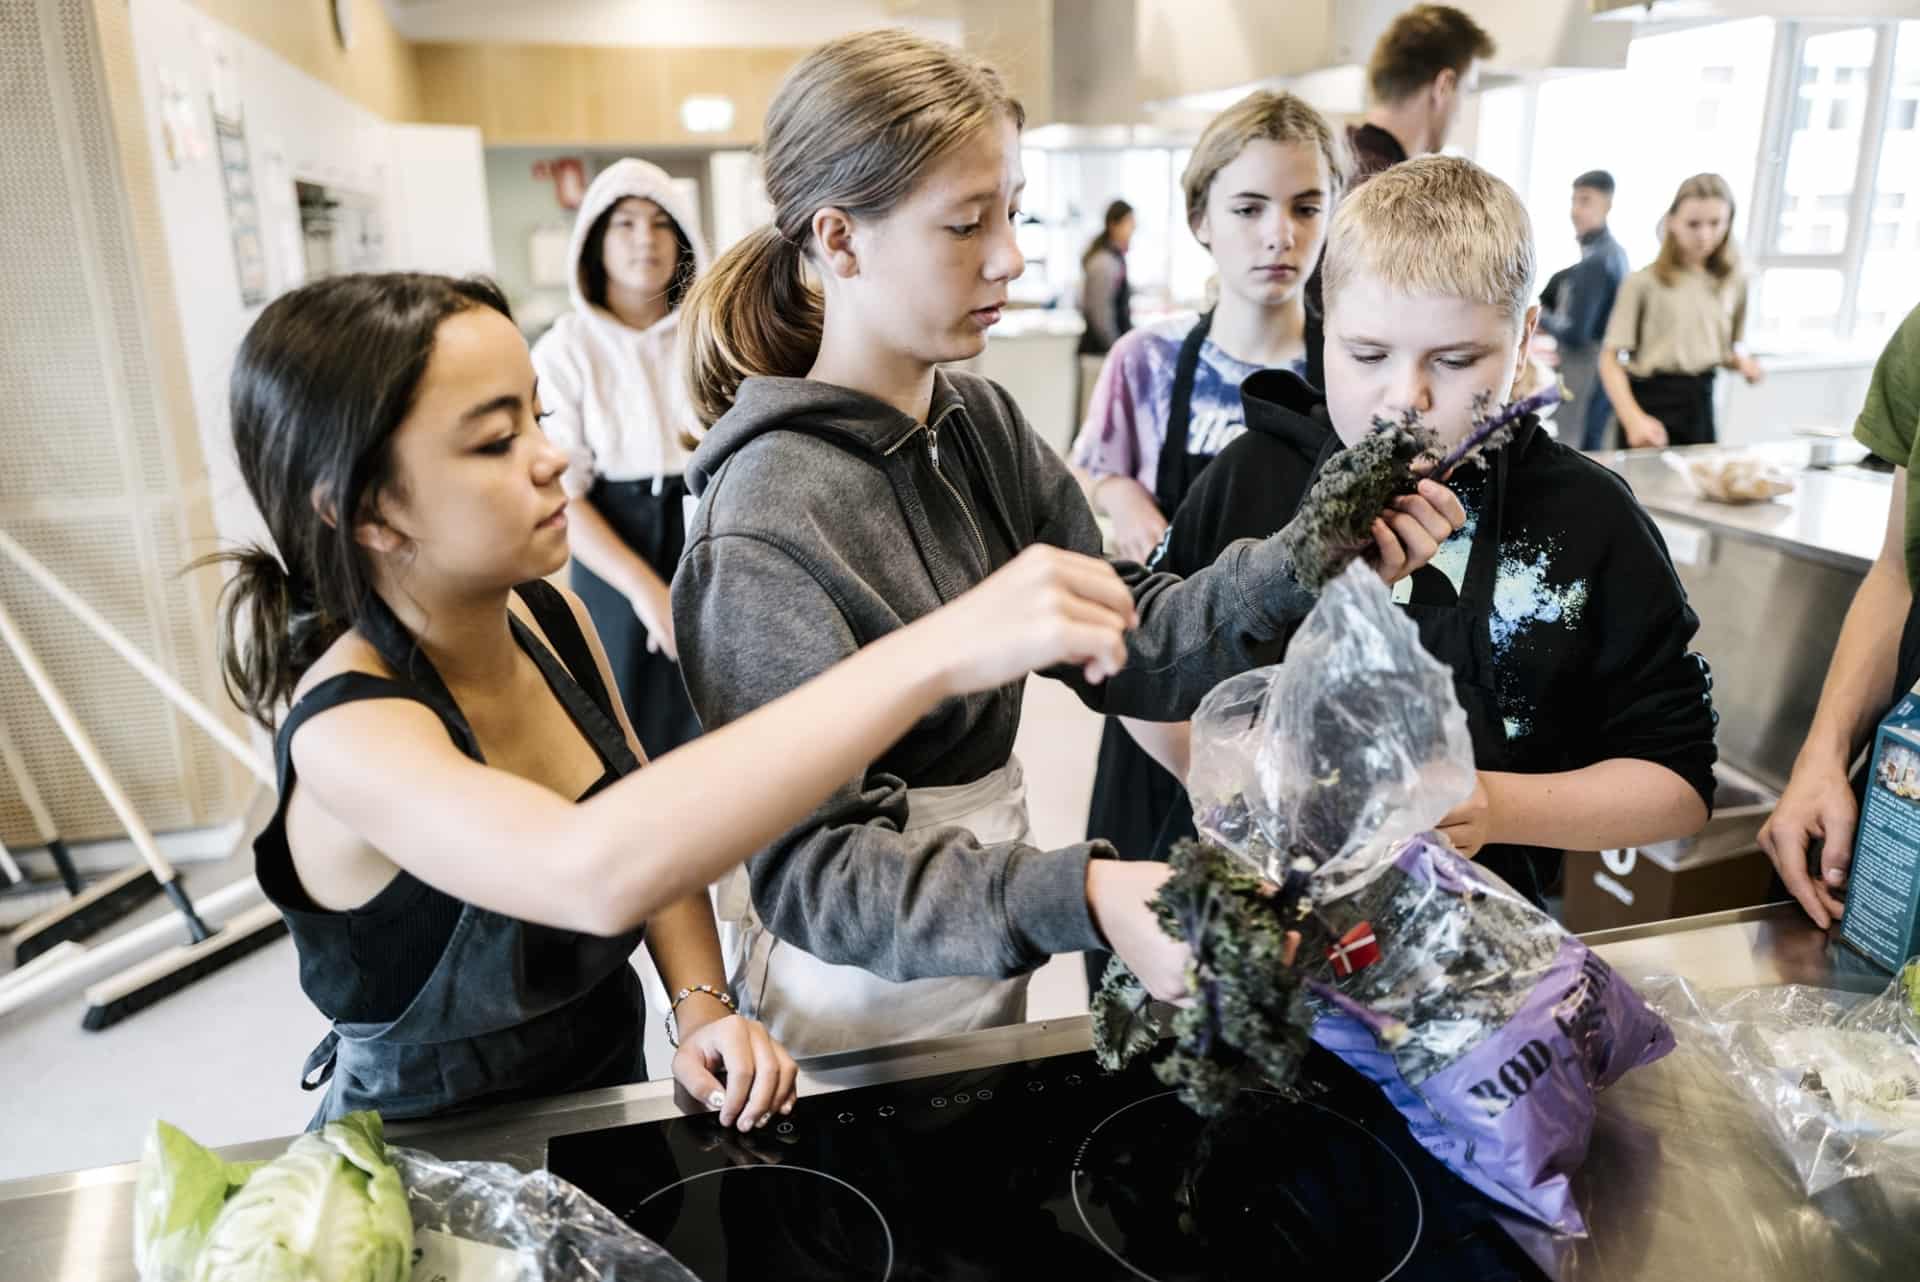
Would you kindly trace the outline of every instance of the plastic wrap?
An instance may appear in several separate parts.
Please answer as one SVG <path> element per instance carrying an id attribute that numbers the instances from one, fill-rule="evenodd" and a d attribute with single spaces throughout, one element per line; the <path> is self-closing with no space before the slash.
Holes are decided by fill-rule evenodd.
<path id="1" fill-rule="evenodd" d="M 1920 1181 L 1920 958 L 1911 959 L 1882 994 L 1864 1000 L 1853 994 L 1799 985 L 1703 991 L 1677 976 L 1659 976 L 1646 985 L 1653 1004 L 1723 1071 L 1769 1125 L 1809 1197 L 1845 1180 L 1870 1175 Z"/>
<path id="2" fill-rule="evenodd" d="M 445 1161 L 416 1150 L 390 1146 L 387 1154 L 398 1168 L 407 1191 L 415 1233 L 414 1282 L 699 1282 L 697 1276 L 573 1185 L 541 1169 L 528 1174 L 503 1163 Z"/>
<path id="3" fill-rule="evenodd" d="M 1447 667 L 1431 657 L 1372 569 L 1357 562 L 1328 586 L 1280 665 L 1230 679 L 1209 695 L 1195 715 L 1189 786 L 1199 830 L 1282 887 L 1310 866 L 1299 964 L 1318 985 L 1312 1037 L 1382 1087 L 1426 1149 L 1483 1192 L 1561 1232 L 1585 1232 L 1568 1183 L 1588 1149 L 1600 1088 L 1672 1049 L 1672 1033 L 1623 979 L 1551 918 L 1428 830 L 1471 793 L 1476 777 L 1470 736 Z"/>
<path id="4" fill-rule="evenodd" d="M 1226 680 L 1206 697 L 1194 714 L 1188 784 L 1198 830 L 1280 883 L 1293 860 L 1303 853 L 1314 860 L 1313 897 L 1317 903 L 1355 892 L 1391 865 L 1396 842 L 1432 826 L 1471 793 L 1475 783 L 1472 746 L 1464 712 L 1453 697 L 1450 670 L 1426 652 L 1414 627 L 1367 565 L 1357 561 L 1331 583 L 1289 646 L 1286 662 Z"/>

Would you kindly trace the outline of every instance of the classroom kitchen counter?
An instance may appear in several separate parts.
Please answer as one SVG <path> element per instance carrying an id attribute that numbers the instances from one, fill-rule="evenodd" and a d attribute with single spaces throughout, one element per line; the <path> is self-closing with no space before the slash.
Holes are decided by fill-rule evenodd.
<path id="1" fill-rule="evenodd" d="M 1632 1074 L 1605 1094 L 1588 1162 L 1575 1184 L 1593 1236 L 1577 1243 L 1522 1229 L 1522 1242 L 1562 1282 L 1697 1282 L 1711 1278 L 1793 1280 L 1913 1279 L 1920 1256 L 1920 1192 L 1894 1189 L 1872 1179 L 1855 1180 L 1807 1200 L 1763 1125 L 1701 1056 L 1684 1050 Z M 1629 979 L 1676 972 L 1702 987 L 1801 983 L 1875 993 L 1887 980 L 1829 941 L 1788 904 L 1599 933 L 1588 940 Z M 0 1184 L 0 1277 L 16 1282 L 131 1282 L 131 1201 L 136 1166 L 129 1164 Z M 444 1122 L 392 1126 L 388 1138 L 447 1158 L 501 1160 L 529 1170 L 540 1165 L 551 1136 L 670 1117 L 682 1109 L 670 1082 L 654 1082 L 509 1107 Z M 802 1078 L 803 1100 L 854 1087 L 1080 1051 L 1089 1045 L 1089 1023 L 1080 1017 L 809 1060 Z M 269 1157 L 285 1149 L 285 1139 L 223 1149 L 233 1159 Z"/>
<path id="2" fill-rule="evenodd" d="M 1770 546 L 1798 557 L 1862 574 L 1880 549 L 1892 475 L 1859 466 L 1866 449 L 1848 441 L 1798 439 L 1734 447 L 1707 445 L 1674 449 L 1600 452 L 1591 456 L 1625 478 L 1643 505 L 1657 517 L 1677 518 L 1739 541 Z M 1683 475 L 1663 457 L 1668 454 L 1683 459 L 1729 452 L 1778 460 L 1795 471 L 1797 485 L 1794 492 L 1769 501 L 1735 505 L 1697 498 Z"/>
<path id="3" fill-rule="evenodd" d="M 1806 437 L 1735 447 L 1700 446 L 1664 451 L 1602 452 L 1591 456 L 1624 477 L 1659 528 L 1701 627 L 1691 644 L 1712 665 L 1720 758 L 1775 792 L 1783 790 L 1807 734 L 1844 619 L 1862 578 L 1881 548 L 1892 484 L 1891 473 L 1863 467 L 1866 450 L 1848 438 Z M 1769 501 L 1736 505 L 1701 499 L 1668 457 L 1681 461 L 1721 452 L 1775 459 L 1793 472 L 1794 492 Z"/>

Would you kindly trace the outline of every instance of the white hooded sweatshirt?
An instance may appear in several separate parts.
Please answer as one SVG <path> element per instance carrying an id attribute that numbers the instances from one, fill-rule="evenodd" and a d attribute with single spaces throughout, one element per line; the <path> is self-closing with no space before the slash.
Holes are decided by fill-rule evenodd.
<path id="1" fill-rule="evenodd" d="M 666 172 L 644 161 L 623 158 L 598 175 L 587 191 L 575 222 L 570 247 L 572 312 L 561 316 L 532 349 L 548 437 L 571 458 L 562 485 L 570 497 L 582 496 L 600 479 L 626 481 L 676 476 L 682 472 L 689 453 L 680 442 L 682 432 L 697 426 L 680 371 L 680 329 L 677 309 L 645 330 L 631 328 L 586 297 L 580 261 L 588 233 L 600 215 L 625 197 L 649 199 L 674 219 L 690 244 L 698 271 L 706 270 L 709 260 L 696 211 L 677 195 Z"/>

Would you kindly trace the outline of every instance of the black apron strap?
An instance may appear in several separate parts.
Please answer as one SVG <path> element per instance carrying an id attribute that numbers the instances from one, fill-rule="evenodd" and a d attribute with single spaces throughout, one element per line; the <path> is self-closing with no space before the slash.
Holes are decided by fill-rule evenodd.
<path id="1" fill-rule="evenodd" d="M 320 1089 L 329 1083 L 333 1075 L 337 1062 L 340 1038 L 338 1032 L 330 1029 L 306 1058 L 300 1084 L 303 1091 L 309 1092 Z"/>
<path id="2" fill-rule="evenodd" d="M 619 723 L 611 695 L 602 679 L 590 645 L 573 610 L 559 590 L 545 580 L 533 580 L 516 586 L 515 591 L 528 607 L 555 653 L 574 680 L 609 719 Z"/>
<path id="3" fill-rule="evenodd" d="M 356 625 L 390 669 L 400 675 L 402 686 L 411 687 L 409 695 L 435 709 L 464 754 L 476 761 L 485 763 L 477 739 L 465 717 L 434 667 L 382 598 L 376 594 L 371 596 Z"/>
<path id="4" fill-rule="evenodd" d="M 1202 314 L 1184 339 L 1178 353 L 1165 432 L 1156 472 L 1155 500 L 1165 517 L 1171 519 L 1191 482 L 1187 461 L 1192 410 L 1192 395 L 1203 347 L 1209 333 L 1214 312 L 1210 310 Z"/>

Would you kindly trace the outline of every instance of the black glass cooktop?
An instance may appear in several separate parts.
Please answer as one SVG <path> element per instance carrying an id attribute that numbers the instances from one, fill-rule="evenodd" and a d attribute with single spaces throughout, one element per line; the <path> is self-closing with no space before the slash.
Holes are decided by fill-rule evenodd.
<path id="1" fill-rule="evenodd" d="M 1491 1218 L 1491 1205 L 1425 1154 L 1378 1091 L 1333 1057 L 1315 1049 L 1298 1100 L 1247 1090 L 1227 1117 L 1203 1123 L 1142 1065 L 1108 1076 L 1084 1053 L 802 1098 L 793 1114 L 745 1137 L 702 1115 L 554 1138 L 548 1148 L 549 1168 L 588 1192 L 709 1282 L 945 1282 L 949 1280 L 1052 1279 L 1176 1282 L 1307 1279 L 1317 1282 L 1502 1282 L 1543 1277 Z"/>

